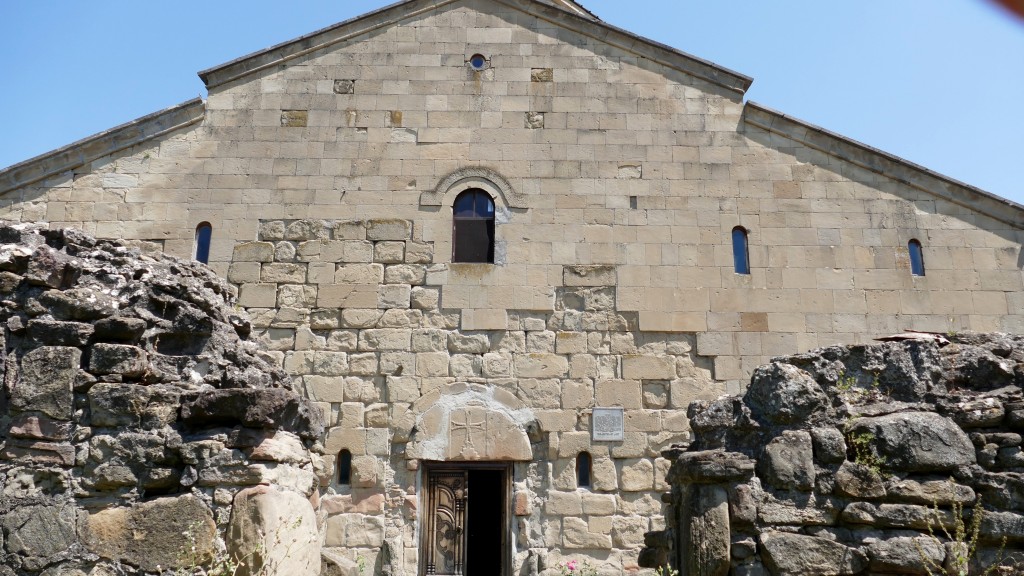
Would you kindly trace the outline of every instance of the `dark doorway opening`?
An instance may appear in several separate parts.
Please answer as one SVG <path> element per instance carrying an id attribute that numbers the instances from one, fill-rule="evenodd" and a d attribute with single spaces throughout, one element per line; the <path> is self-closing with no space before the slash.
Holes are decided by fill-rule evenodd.
<path id="1" fill-rule="evenodd" d="M 510 576 L 510 494 L 512 482 L 512 470 L 510 462 L 439 462 L 425 464 L 424 482 L 426 509 L 422 521 L 422 560 L 420 570 L 421 576 Z"/>
<path id="2" fill-rule="evenodd" d="M 505 531 L 504 470 L 470 470 L 469 475 L 470 499 L 468 508 L 467 537 L 466 547 L 467 553 L 467 561 L 466 576 L 483 575 L 496 572 L 495 568 L 499 567 L 503 554 L 503 535 Z"/>

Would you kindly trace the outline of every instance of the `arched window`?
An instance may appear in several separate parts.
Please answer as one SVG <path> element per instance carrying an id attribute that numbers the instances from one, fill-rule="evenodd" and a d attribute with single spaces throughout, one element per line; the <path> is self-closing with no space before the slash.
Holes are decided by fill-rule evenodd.
<path id="1" fill-rule="evenodd" d="M 733 252 L 734 260 L 734 273 L 746 275 L 750 273 L 748 242 L 748 237 L 747 230 L 737 225 L 732 231 Z"/>
<path id="2" fill-rule="evenodd" d="M 494 259 L 494 242 L 495 228 L 494 203 L 487 193 L 479 189 L 468 189 L 457 196 L 453 208 L 453 234 L 452 243 L 453 249 L 452 262 L 479 262 L 492 263 Z"/>
<path id="3" fill-rule="evenodd" d="M 921 243 L 916 239 L 911 239 L 908 243 L 908 249 L 912 276 L 925 276 L 925 269 L 923 257 L 923 252 Z"/>
<path id="4" fill-rule="evenodd" d="M 576 460 L 576 465 L 577 487 L 582 488 L 590 488 L 592 484 L 592 458 L 590 454 L 584 451 L 579 453 Z"/>
<path id="5" fill-rule="evenodd" d="M 195 250 L 194 259 L 202 263 L 208 263 L 209 257 L 210 246 L 212 235 L 212 225 L 207 222 L 202 222 L 197 227 L 195 233 Z"/>
<path id="6" fill-rule="evenodd" d="M 351 475 L 352 455 L 350 451 L 346 449 L 342 449 L 337 458 L 338 478 L 339 485 L 347 485 L 351 484 Z"/>

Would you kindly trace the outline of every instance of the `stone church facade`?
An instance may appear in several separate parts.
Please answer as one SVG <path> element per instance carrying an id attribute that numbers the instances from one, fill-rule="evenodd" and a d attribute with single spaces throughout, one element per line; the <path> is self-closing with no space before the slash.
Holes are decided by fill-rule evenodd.
<path id="1" fill-rule="evenodd" d="M 1024 207 L 743 99 L 752 79 L 608 25 L 568 0 L 409 0 L 200 73 L 210 94 L 0 171 L 0 218 L 73 227 L 184 257 L 200 254 L 232 283 L 272 356 L 325 412 L 330 427 L 321 442 L 328 461 L 317 495 L 327 553 L 410 575 L 496 572 L 534 575 L 567 558 L 589 558 L 608 574 L 636 568 L 645 532 L 664 528 L 665 448 L 689 438 L 686 408 L 691 401 L 739 392 L 754 367 L 770 357 L 837 343 L 855 343 L 905 330 L 1022 332 L 1024 324 L 1020 243 L 1024 240 Z M 611 428 L 592 422 L 593 410 L 604 408 Z"/>

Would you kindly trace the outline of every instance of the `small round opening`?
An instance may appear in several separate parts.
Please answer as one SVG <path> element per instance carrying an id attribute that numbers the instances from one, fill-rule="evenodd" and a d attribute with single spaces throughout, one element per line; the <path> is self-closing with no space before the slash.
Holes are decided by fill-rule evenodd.
<path id="1" fill-rule="evenodd" d="M 487 59 L 483 55 L 479 54 L 475 54 L 470 58 L 468 62 L 471 68 L 475 70 L 484 70 L 488 64 Z"/>

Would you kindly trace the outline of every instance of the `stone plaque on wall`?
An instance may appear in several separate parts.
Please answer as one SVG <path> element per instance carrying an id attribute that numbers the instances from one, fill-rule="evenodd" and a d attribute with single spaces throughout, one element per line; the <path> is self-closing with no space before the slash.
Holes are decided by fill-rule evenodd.
<path id="1" fill-rule="evenodd" d="M 615 408 L 594 408 L 592 414 L 592 419 L 591 424 L 593 441 L 620 441 L 624 439 L 624 417 L 623 408 L 619 407 Z"/>

